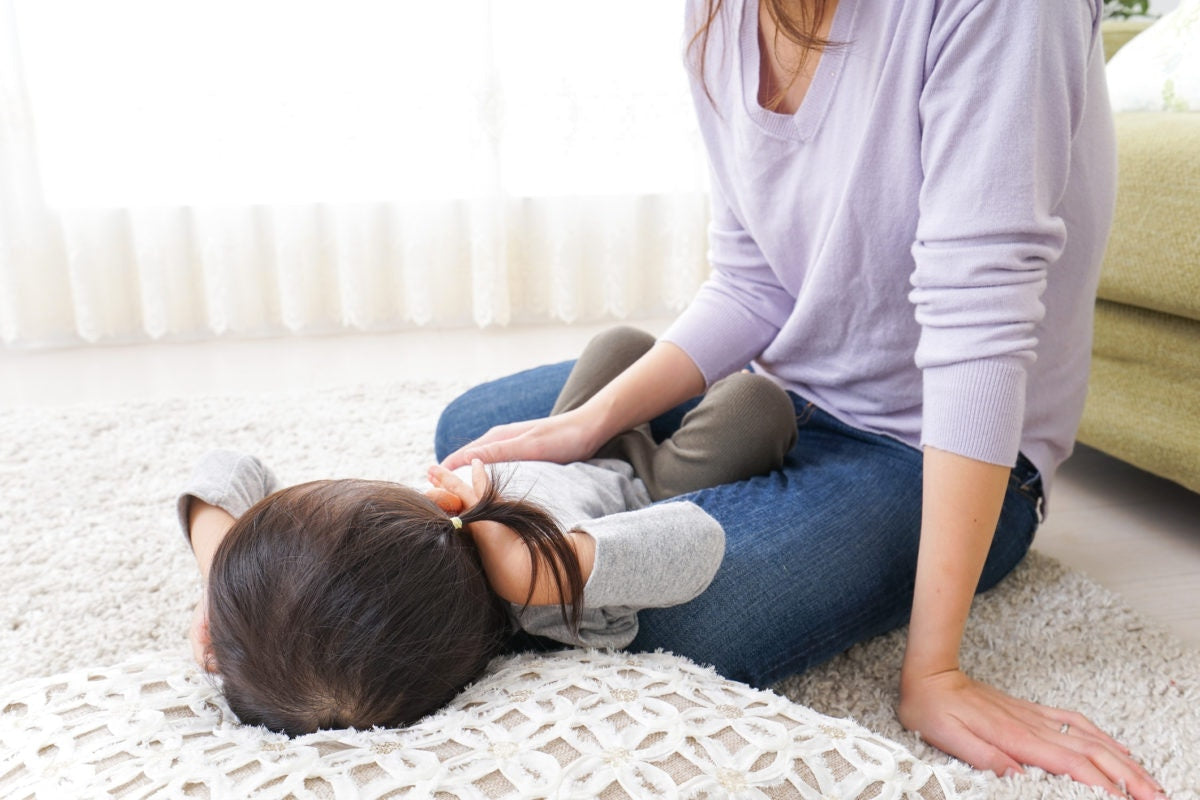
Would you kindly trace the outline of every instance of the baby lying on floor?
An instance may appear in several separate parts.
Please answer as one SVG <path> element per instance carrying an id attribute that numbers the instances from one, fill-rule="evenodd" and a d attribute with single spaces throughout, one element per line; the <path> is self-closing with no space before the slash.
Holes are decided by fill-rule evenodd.
<path id="1" fill-rule="evenodd" d="M 654 502 L 704 487 L 764 473 L 778 466 L 795 439 L 793 403 L 781 389 L 763 377 L 740 373 L 713 386 L 670 440 L 656 444 L 645 430 L 623 433 L 601 451 L 608 457 L 567 465 L 522 461 L 490 475 L 478 461 L 456 473 L 433 466 L 427 491 L 381 481 L 324 479 L 279 490 L 274 475 L 256 456 L 216 450 L 199 461 L 179 501 L 180 522 L 195 552 L 205 589 L 192 624 L 193 645 L 202 664 L 221 675 L 223 693 L 241 721 L 294 735 L 330 727 L 404 726 L 443 706 L 505 650 L 565 644 L 617 648 L 630 644 L 637 632 L 637 609 L 686 603 L 705 589 L 724 557 L 724 532 L 714 519 L 688 500 Z M 595 340 L 576 364 L 555 412 L 572 407 L 603 386 L 614 368 L 648 350 L 654 339 L 629 329 L 618 329 Z"/>

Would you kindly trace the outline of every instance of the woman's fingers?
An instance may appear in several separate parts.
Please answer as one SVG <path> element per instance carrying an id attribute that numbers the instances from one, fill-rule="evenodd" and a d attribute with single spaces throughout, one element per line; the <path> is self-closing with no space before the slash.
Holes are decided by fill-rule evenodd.
<path id="1" fill-rule="evenodd" d="M 484 466 L 484 462 L 479 459 L 473 459 L 471 463 L 472 469 L 472 478 L 473 488 L 477 497 L 481 497 L 485 495 L 489 487 L 490 482 L 490 478 Z"/>
<path id="2" fill-rule="evenodd" d="M 1084 717 L 1073 712 L 1065 712 L 1066 720 L 1050 731 L 1043 732 L 1042 736 L 1061 747 L 1060 756 L 1064 774 L 1075 776 L 1077 770 L 1088 770 L 1094 765 L 1111 783 L 1106 788 L 1122 796 L 1129 795 L 1137 798 L 1162 796 L 1163 789 L 1145 768 L 1131 757 L 1129 750 Z M 1065 714 L 1057 709 L 1048 709 L 1048 718 L 1055 722 Z"/>
<path id="3" fill-rule="evenodd" d="M 1147 799 L 1161 796 L 1162 789 L 1149 773 L 1129 756 L 1127 749 L 1081 714 L 1016 699 L 993 690 L 1008 708 L 1013 722 L 1007 728 L 1005 750 L 1021 763 L 1037 766 L 1052 773 L 1067 775 L 1080 782 L 1102 788 L 1114 795 Z"/>
<path id="4" fill-rule="evenodd" d="M 481 436 L 448 455 L 442 462 L 442 466 L 451 470 L 467 465 L 477 458 L 487 463 L 496 463 L 499 461 L 522 460 L 518 458 L 502 458 L 506 443 L 520 436 L 536 426 L 542 420 L 529 420 L 493 427 Z"/>
<path id="5" fill-rule="evenodd" d="M 1037 723 L 1049 730 L 1064 732 L 1063 728 L 1078 736 L 1088 736 L 1103 742 L 1126 755 L 1130 754 L 1130 749 L 1106 733 L 1082 714 L 1074 711 L 1039 704 L 1019 698 L 1010 698 L 1015 707 L 1024 710 L 1026 720 L 1032 723 Z"/>
<path id="6" fill-rule="evenodd" d="M 455 469 L 478 459 L 488 464 L 515 461 L 546 461 L 558 463 L 568 463 L 585 460 L 593 455 L 606 438 L 600 434 L 598 423 L 580 408 L 550 417 L 498 426 L 450 455 L 441 463 L 444 467 Z"/>
<path id="7" fill-rule="evenodd" d="M 1050 714 L 1049 721 L 1052 726 L 1056 726 L 1060 732 L 1080 735 L 1085 734 L 1100 740 L 1115 748 L 1123 754 L 1128 756 L 1131 752 L 1129 748 L 1106 733 L 1083 715 L 1075 712 L 1052 708 L 1044 707 L 1049 709 Z M 1065 725 L 1067 730 L 1062 730 Z"/>
<path id="8" fill-rule="evenodd" d="M 1143 768 L 1126 755 L 1105 742 L 1088 734 L 1078 735 L 1069 730 L 1065 733 L 1055 730 L 1028 737 L 1013 750 L 1016 757 L 1054 773 L 1067 775 L 1082 783 L 1103 788 L 1111 794 L 1121 797 L 1130 796 L 1147 800 L 1161 796 L 1161 788 Z"/>
<path id="9" fill-rule="evenodd" d="M 1061 748 L 1055 752 L 1061 770 L 1046 767 L 1060 774 L 1068 774 L 1081 781 L 1076 772 L 1088 772 L 1093 765 L 1110 784 L 1105 787 L 1136 796 L 1154 796 L 1163 790 L 1143 767 L 1131 758 L 1129 749 L 1106 733 L 1080 713 L 1034 703 L 1010 697 L 1014 705 L 1014 714 L 1032 729 L 1038 731 L 1041 739 Z"/>

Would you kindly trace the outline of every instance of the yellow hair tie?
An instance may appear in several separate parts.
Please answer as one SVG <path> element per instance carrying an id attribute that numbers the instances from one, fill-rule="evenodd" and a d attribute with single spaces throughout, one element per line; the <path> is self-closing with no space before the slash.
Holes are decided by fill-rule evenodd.
<path id="1" fill-rule="evenodd" d="M 463 527 L 463 523 L 460 517 L 456 516 L 451 516 L 450 521 L 456 530 L 461 530 Z"/>

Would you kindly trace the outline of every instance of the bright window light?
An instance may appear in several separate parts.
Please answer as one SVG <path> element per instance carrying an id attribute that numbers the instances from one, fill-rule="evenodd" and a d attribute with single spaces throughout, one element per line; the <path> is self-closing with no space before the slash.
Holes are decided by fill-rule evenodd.
<path id="1" fill-rule="evenodd" d="M 369 0 L 14 0 L 43 183 L 52 206 L 112 206 L 405 201 L 482 196 L 620 195 L 704 191 L 705 175 L 682 62 L 683 4 L 622 0 L 600 4 L 563 0 L 518 0 L 439 3 Z"/>

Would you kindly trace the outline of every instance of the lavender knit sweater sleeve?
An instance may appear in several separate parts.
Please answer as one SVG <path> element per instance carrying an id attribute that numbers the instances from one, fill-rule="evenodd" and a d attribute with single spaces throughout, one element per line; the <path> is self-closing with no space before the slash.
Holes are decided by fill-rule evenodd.
<path id="1" fill-rule="evenodd" d="M 1071 448 L 1086 389 L 1094 295 L 1115 196 L 1115 154 L 1099 36 L 1100 0 L 900 0 L 894 3 L 839 0 L 827 49 L 802 104 L 793 116 L 768 112 L 758 105 L 757 3 L 726 1 L 710 33 L 703 86 L 694 79 L 696 106 L 712 167 L 711 278 L 663 338 L 684 348 L 710 383 L 752 360 L 775 380 L 856 427 L 999 464 L 1012 465 L 1020 448 L 1048 480 Z"/>

